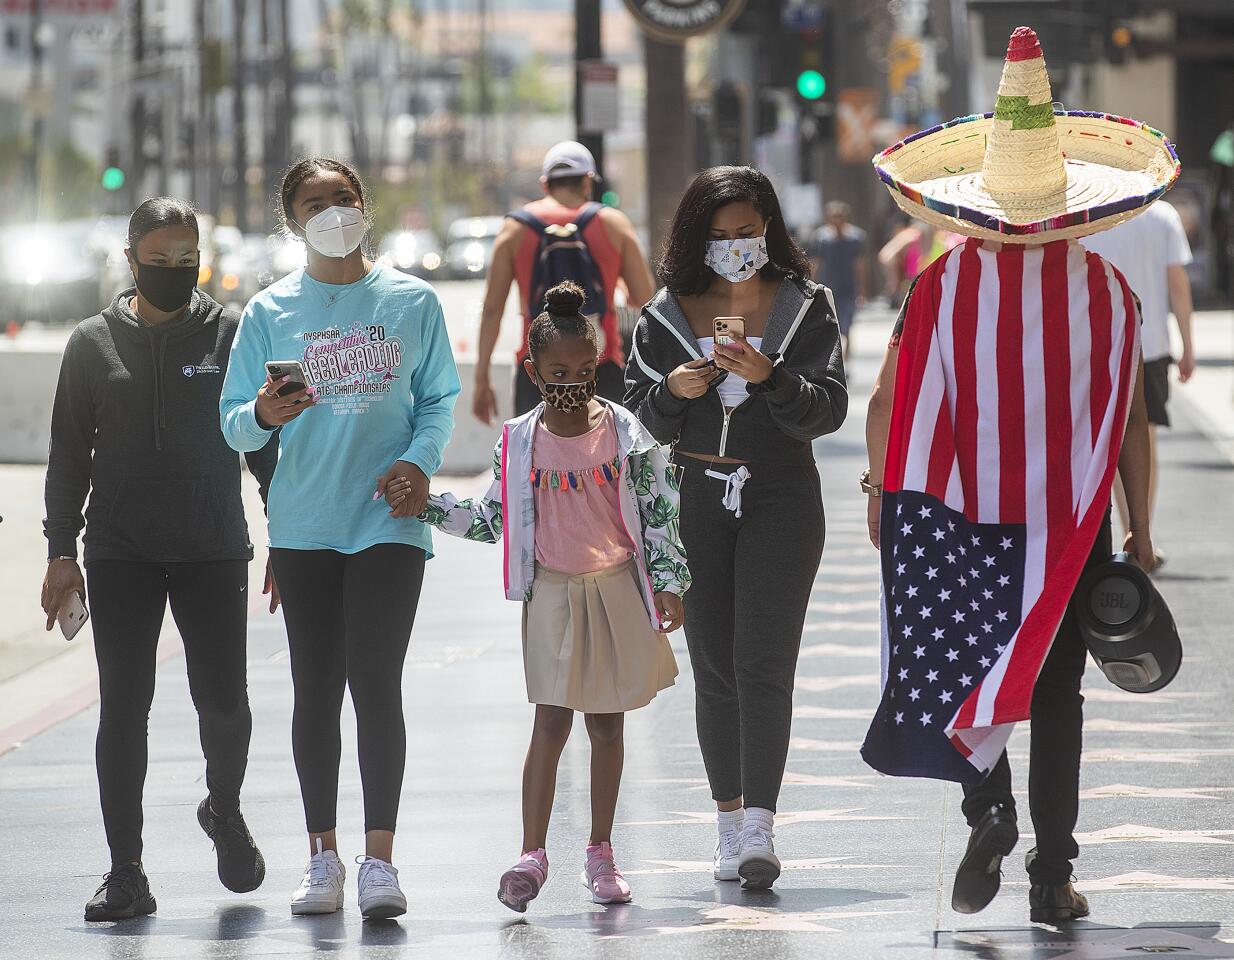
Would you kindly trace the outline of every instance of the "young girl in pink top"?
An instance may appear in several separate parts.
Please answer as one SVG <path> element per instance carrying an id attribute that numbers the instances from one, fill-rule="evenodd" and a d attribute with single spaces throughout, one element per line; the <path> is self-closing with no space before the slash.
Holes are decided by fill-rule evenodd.
<path id="1" fill-rule="evenodd" d="M 681 627 L 684 618 L 681 597 L 691 582 L 679 533 L 677 476 L 655 440 L 626 409 L 596 398 L 597 339 L 594 326 L 581 312 L 585 298 L 579 286 L 566 282 L 548 291 L 545 311 L 531 325 L 525 370 L 542 394 L 543 402 L 530 413 L 506 423 L 495 452 L 494 482 L 483 499 L 459 502 L 451 495 L 432 496 L 421 519 L 450 534 L 485 542 L 504 542 L 506 596 L 523 602 L 523 650 L 528 697 L 537 709 L 523 776 L 523 838 L 520 859 L 500 878 L 498 898 L 513 910 L 523 912 L 547 879 L 546 837 L 555 791 L 557 766 L 576 712 L 583 712 L 591 744 L 592 827 L 583 876 L 595 903 L 625 903 L 631 899 L 630 888 L 614 862 L 611 834 L 624 756 L 623 713 L 644 706 L 674 681 L 678 668 L 665 634 Z M 406 493 L 392 483 L 386 497 L 394 507 Z"/>

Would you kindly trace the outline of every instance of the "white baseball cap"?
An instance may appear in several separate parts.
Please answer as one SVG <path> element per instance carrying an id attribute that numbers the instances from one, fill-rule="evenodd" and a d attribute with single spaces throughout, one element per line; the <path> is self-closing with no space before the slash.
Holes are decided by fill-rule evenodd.
<path id="1" fill-rule="evenodd" d="M 594 157 L 588 148 L 575 141 L 563 141 L 550 148 L 544 158 L 542 165 L 542 177 L 549 181 L 560 178 L 590 175 L 599 179 Z"/>

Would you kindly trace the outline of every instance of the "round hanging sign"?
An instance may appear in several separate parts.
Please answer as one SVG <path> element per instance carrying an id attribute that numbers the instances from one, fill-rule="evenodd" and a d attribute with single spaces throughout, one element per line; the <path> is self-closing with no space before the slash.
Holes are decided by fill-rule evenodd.
<path id="1" fill-rule="evenodd" d="M 643 29 L 660 40 L 681 43 L 690 37 L 706 33 L 726 26 L 740 13 L 745 4 L 745 0 L 624 0 L 627 7 Z"/>

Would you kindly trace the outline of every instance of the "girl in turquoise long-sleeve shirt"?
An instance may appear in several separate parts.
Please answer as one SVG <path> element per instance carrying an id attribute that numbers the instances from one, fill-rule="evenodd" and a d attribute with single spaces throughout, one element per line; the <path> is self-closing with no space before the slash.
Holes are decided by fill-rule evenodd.
<path id="1" fill-rule="evenodd" d="M 364 789 L 366 856 L 359 872 L 359 905 L 364 916 L 391 917 L 407 908 L 391 859 L 406 740 L 401 704 L 401 676 L 432 536 L 417 518 L 453 427 L 453 408 L 460 386 L 437 296 L 429 284 L 364 259 L 361 244 L 365 230 L 363 187 L 353 171 L 338 161 L 315 159 L 296 164 L 283 180 L 282 203 L 287 229 L 308 242 L 308 265 L 273 284 L 248 303 L 238 328 L 220 402 L 223 434 L 240 451 L 259 449 L 280 426 L 280 458 L 269 493 L 268 518 L 272 573 L 284 607 L 295 695 L 292 741 L 309 834 L 311 860 L 292 902 L 292 913 L 328 913 L 342 908 L 345 872 L 337 853 L 335 822 L 340 744 L 339 723 L 343 691 L 349 686 L 357 715 L 359 758 Z M 293 360 L 303 364 L 308 387 L 281 398 L 266 377 L 266 362 Z M 411 493 L 392 511 L 381 497 L 389 480 L 408 479 Z"/>

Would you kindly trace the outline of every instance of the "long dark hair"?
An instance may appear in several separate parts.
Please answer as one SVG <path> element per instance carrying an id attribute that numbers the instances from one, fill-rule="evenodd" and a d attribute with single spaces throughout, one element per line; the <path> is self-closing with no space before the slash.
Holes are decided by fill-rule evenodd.
<path id="1" fill-rule="evenodd" d="M 195 235 L 199 236 L 199 226 L 194 208 L 189 201 L 174 197 L 154 197 L 144 201 L 134 210 L 129 219 L 127 233 L 127 247 L 136 255 L 136 249 L 141 240 L 150 233 L 156 230 L 172 226 L 184 226 L 191 227 Z"/>
<path id="2" fill-rule="evenodd" d="M 280 191 L 281 211 L 285 227 L 290 233 L 290 224 L 294 222 L 293 203 L 296 192 L 305 179 L 316 172 L 327 171 L 340 173 L 350 182 L 363 206 L 367 217 L 369 213 L 363 184 L 358 174 L 348 165 L 342 161 L 328 157 L 311 157 L 299 161 L 287 170 L 283 177 Z"/>
<path id="3" fill-rule="evenodd" d="M 749 202 L 767 222 L 766 234 L 769 262 L 760 272 L 767 279 L 780 279 L 787 276 L 805 280 L 811 272 L 805 254 L 788 233 L 774 187 L 764 173 L 747 166 L 716 166 L 700 172 L 682 197 L 656 271 L 660 282 L 674 295 L 692 295 L 704 293 L 715 275 L 704 262 L 709 230 L 713 216 L 718 209 L 736 202 Z"/>

